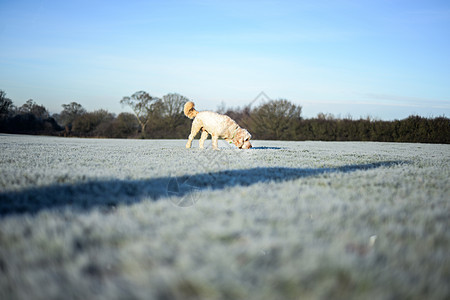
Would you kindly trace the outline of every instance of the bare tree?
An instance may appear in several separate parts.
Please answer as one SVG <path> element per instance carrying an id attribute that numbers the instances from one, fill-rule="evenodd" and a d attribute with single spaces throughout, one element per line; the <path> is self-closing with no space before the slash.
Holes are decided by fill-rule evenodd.
<path id="1" fill-rule="evenodd" d="M 59 120 L 60 124 L 66 126 L 71 127 L 72 124 L 75 119 L 80 116 L 86 113 L 86 111 L 82 106 L 82 105 L 75 102 L 71 102 L 70 104 L 64 104 L 62 105 L 63 109 L 59 116 Z"/>
<path id="2" fill-rule="evenodd" d="M 135 93 L 130 97 L 125 97 L 119 102 L 123 105 L 128 105 L 133 111 L 141 127 L 141 133 L 145 136 L 145 129 L 147 125 L 158 109 L 160 107 L 161 103 L 160 99 L 156 97 L 152 97 L 151 95 L 144 91 L 139 91 Z"/>
<path id="3" fill-rule="evenodd" d="M 26 114 L 31 114 L 35 116 L 36 118 L 41 119 L 45 119 L 49 117 L 49 113 L 45 107 L 36 103 L 31 99 L 30 99 L 26 101 L 27 102 L 20 107 L 19 108 L 19 113 Z"/>
<path id="4" fill-rule="evenodd" d="M 162 110 L 161 114 L 167 121 L 167 125 L 173 129 L 179 125 L 183 123 L 184 119 L 183 110 L 184 104 L 189 101 L 189 99 L 179 94 L 175 93 L 171 93 L 163 96 L 162 101 Z"/>
<path id="5" fill-rule="evenodd" d="M 217 105 L 216 111 L 217 113 L 222 114 L 226 114 L 227 110 L 231 110 L 231 108 L 229 109 L 226 108 L 226 103 L 222 100 L 220 104 L 219 105 L 218 107 Z"/>
<path id="6" fill-rule="evenodd" d="M 8 117 L 10 113 L 14 108 L 14 106 L 12 100 L 6 97 L 6 92 L 5 92 L 2 90 L 0 90 L 0 118 Z"/>

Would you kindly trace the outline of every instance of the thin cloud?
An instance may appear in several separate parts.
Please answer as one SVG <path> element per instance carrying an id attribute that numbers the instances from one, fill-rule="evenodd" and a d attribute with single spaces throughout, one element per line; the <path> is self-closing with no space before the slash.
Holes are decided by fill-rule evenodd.
<path id="1" fill-rule="evenodd" d="M 450 9 L 422 9 L 424 10 L 419 10 L 409 11 L 405 14 L 410 22 L 429 23 L 440 22 L 444 21 L 446 22 L 450 21 Z"/>
<path id="2" fill-rule="evenodd" d="M 429 102 L 420 104 L 419 103 L 397 102 L 375 101 L 353 100 L 346 101 L 338 100 L 302 100 L 301 103 L 304 104 L 318 104 L 341 105 L 371 105 L 375 106 L 394 107 L 400 107 L 421 108 L 425 108 L 446 109 L 450 109 L 450 104 L 440 104 L 436 103 L 431 105 Z"/>
<path id="3" fill-rule="evenodd" d="M 450 101 L 442 100 L 437 100 L 426 98 L 415 97 L 398 95 L 394 95 L 373 93 L 368 93 L 363 95 L 369 99 L 381 100 L 378 105 L 393 106 L 418 107 L 427 107 L 449 109 L 450 107 Z"/>

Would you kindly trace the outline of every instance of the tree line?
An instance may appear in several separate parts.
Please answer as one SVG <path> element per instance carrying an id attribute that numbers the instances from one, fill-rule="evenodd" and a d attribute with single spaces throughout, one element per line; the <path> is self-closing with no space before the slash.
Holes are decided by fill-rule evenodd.
<path id="1" fill-rule="evenodd" d="M 20 107 L 16 107 L 11 99 L 7 98 L 5 92 L 0 90 L 0 132 L 8 133 L 52 135 L 60 136 L 114 138 L 183 139 L 189 136 L 191 121 L 183 115 L 183 106 L 189 99 L 177 93 L 168 94 L 160 98 L 152 96 L 144 91 L 139 91 L 128 97 L 123 97 L 120 103 L 132 109 L 133 113 L 123 112 L 117 115 L 102 109 L 89 112 L 77 102 L 62 105 L 62 112 L 50 115 L 47 109 L 30 99 Z M 219 107 L 217 111 L 229 116 L 251 133 L 254 139 L 273 140 L 285 140 L 358 141 L 450 143 L 450 119 L 445 117 L 428 118 L 412 116 L 402 120 L 384 121 L 367 118 L 354 120 L 350 117 L 339 118 L 321 113 L 314 118 L 306 119 L 301 117 L 302 107 L 284 99 L 266 101 L 255 107 L 247 106 L 235 108 Z"/>

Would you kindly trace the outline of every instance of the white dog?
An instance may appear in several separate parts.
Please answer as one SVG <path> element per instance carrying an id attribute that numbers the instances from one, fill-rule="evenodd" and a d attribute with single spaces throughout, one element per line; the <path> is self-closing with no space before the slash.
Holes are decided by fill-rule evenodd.
<path id="1" fill-rule="evenodd" d="M 199 112 L 194 109 L 194 103 L 190 101 L 184 105 L 184 113 L 189 119 L 194 119 L 186 147 L 187 148 L 191 148 L 192 141 L 199 131 L 202 130 L 201 137 L 199 141 L 199 147 L 204 149 L 204 142 L 210 133 L 211 134 L 212 140 L 212 146 L 214 150 L 218 150 L 218 138 L 224 138 L 226 141 L 235 145 L 240 149 L 250 149 L 252 146 L 250 142 L 251 135 L 247 130 L 242 128 L 233 120 L 228 116 L 209 111 L 205 111 Z"/>

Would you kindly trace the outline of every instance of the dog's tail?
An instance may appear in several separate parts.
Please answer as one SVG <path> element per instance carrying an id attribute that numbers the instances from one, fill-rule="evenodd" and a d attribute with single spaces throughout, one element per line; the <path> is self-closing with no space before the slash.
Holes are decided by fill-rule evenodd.
<path id="1" fill-rule="evenodd" d="M 195 104 L 193 102 L 189 101 L 184 106 L 184 113 L 187 117 L 191 119 L 195 118 L 198 113 L 198 111 L 194 109 Z"/>

